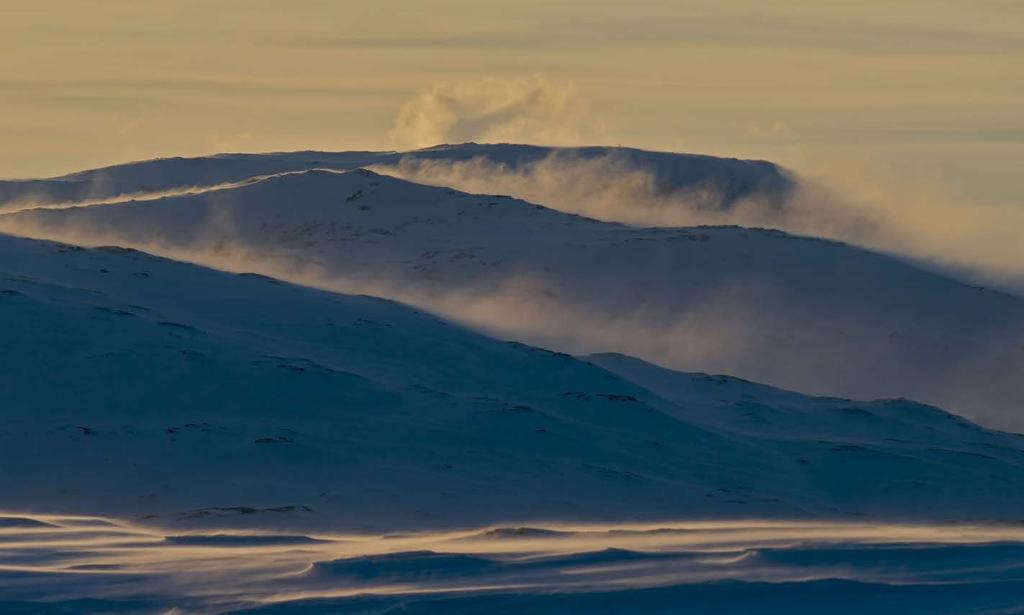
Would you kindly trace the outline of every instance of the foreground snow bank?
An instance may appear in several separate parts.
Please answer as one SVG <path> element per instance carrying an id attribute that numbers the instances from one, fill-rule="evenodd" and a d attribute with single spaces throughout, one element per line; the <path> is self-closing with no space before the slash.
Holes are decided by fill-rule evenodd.
<path id="1" fill-rule="evenodd" d="M 642 613 L 701 612 L 864 612 L 995 613 L 1024 601 L 1024 529 L 1019 526 L 893 525 L 745 521 L 668 523 L 641 525 L 494 527 L 458 531 L 378 535 L 360 534 L 283 535 L 256 531 L 221 530 L 181 535 L 115 519 L 42 515 L 16 518 L 0 516 L 0 546 L 5 562 L 0 571 L 0 608 L 5 612 L 165 612 L 170 608 L 194 612 L 326 613 L 441 612 Z"/>

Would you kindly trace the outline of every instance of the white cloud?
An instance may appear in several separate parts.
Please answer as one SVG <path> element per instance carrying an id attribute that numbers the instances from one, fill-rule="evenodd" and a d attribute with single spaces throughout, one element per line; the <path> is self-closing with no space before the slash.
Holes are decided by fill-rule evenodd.
<path id="1" fill-rule="evenodd" d="M 594 139 L 602 132 L 601 123 L 592 114 L 572 83 L 556 81 L 540 76 L 511 79 L 487 79 L 472 81 L 439 83 L 404 104 L 396 116 L 391 136 L 397 147 L 416 148 L 439 144 L 472 141 L 495 142 L 527 142 L 553 144 L 575 144 L 586 138 Z"/>

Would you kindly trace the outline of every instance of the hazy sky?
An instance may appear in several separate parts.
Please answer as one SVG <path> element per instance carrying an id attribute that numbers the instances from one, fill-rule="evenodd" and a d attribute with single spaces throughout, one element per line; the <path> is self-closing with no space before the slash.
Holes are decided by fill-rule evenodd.
<path id="1" fill-rule="evenodd" d="M 1020 169 L 1024 156 L 1024 5 L 1020 0 L 806 0 L 490 1 L 166 0 L 159 2 L 107 0 L 0 0 L 0 177 L 49 175 L 132 159 L 217 152 L 304 149 L 405 148 L 440 140 L 525 140 L 561 143 L 602 143 L 772 159 L 800 168 L 845 167 L 940 180 L 959 196 L 984 202 L 1019 203 Z"/>

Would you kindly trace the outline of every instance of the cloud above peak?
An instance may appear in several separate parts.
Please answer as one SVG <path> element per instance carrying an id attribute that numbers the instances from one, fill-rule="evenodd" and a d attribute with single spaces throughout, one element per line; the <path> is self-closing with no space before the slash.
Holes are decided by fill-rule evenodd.
<path id="1" fill-rule="evenodd" d="M 509 79 L 488 79 L 438 83 L 406 102 L 399 110 L 390 136 L 398 148 L 418 148 L 437 144 L 472 141 L 495 142 L 529 142 L 566 145 L 598 138 L 602 132 L 601 122 L 592 114 L 573 83 L 553 80 L 542 75 Z"/>

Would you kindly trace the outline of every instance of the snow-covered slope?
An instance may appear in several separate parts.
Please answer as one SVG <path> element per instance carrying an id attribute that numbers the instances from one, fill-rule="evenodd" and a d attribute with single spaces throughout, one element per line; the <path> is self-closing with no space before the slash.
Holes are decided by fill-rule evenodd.
<path id="1" fill-rule="evenodd" d="M 1024 598 L 1024 529 L 1018 524 L 883 524 L 860 521 L 691 521 L 645 524 L 506 527 L 358 535 L 269 533 L 250 528 L 231 528 L 230 533 L 192 529 L 187 533 L 109 517 L 0 516 L 0 552 L 11 565 L 0 568 L 0 611 L 6 615 L 63 615 L 85 613 L 265 613 L 345 615 L 468 613 L 508 614 L 519 613 L 610 615 L 635 614 L 689 614 L 754 613 L 780 615 L 850 614 L 1004 615 L 1017 612 Z"/>
<path id="2" fill-rule="evenodd" d="M 344 173 L 313 171 L 281 175 L 236 187 L 162 199 L 56 210 L 31 210 L 0 217 L 0 228 L 41 237 L 90 244 L 120 244 L 229 269 L 258 272 L 340 290 L 381 295 L 416 304 L 502 336 L 574 352 L 620 351 L 684 370 L 726 373 L 812 393 L 867 398 L 904 396 L 942 405 L 966 416 L 1013 428 L 1024 426 L 1024 345 L 1024 300 L 968 285 L 914 267 L 894 258 L 838 243 L 791 236 L 780 232 L 732 227 L 643 229 L 595 221 L 505 197 L 473 195 L 407 182 L 361 170 Z"/>
<path id="3" fill-rule="evenodd" d="M 605 159 L 650 173 L 657 183 L 657 189 L 666 193 L 684 190 L 701 190 L 713 195 L 710 206 L 727 206 L 739 199 L 756 195 L 777 201 L 791 188 L 791 182 L 777 166 L 768 162 L 606 147 L 561 148 L 506 144 L 490 145 L 469 143 L 457 145 L 447 145 L 406 152 L 297 152 L 254 154 L 225 154 L 195 158 L 171 158 L 143 161 L 84 171 L 50 179 L 0 180 L 0 210 L 36 205 L 80 202 L 216 186 L 260 176 L 318 168 L 344 170 L 371 165 L 394 165 L 428 162 L 449 162 L 484 161 L 513 172 L 552 157 L 567 160 L 585 160 Z"/>
<path id="4" fill-rule="evenodd" d="M 561 173 L 572 172 L 574 181 L 594 181 L 600 173 L 617 174 L 616 181 L 638 173 L 653 184 L 643 186 L 651 195 L 689 197 L 690 206 L 715 210 L 727 209 L 742 199 L 759 199 L 765 207 L 780 207 L 795 185 L 793 179 L 775 164 L 766 161 L 734 159 L 692 154 L 648 151 L 622 147 L 563 147 L 559 148 L 514 144 L 467 144 L 441 145 L 405 153 L 396 161 L 381 161 L 400 175 L 429 176 L 433 163 L 446 164 L 449 172 L 460 168 L 458 163 L 487 163 L 462 166 L 466 170 L 481 172 L 489 176 L 513 175 L 536 181 L 545 173 Z"/>
<path id="5" fill-rule="evenodd" d="M 335 295 L 258 276 L 223 273 L 118 248 L 93 250 L 0 235 L 0 319 L 3 323 L 3 421 L 0 425 L 0 466 L 19 470 L 0 473 L 5 510 L 157 515 L 156 522 L 238 516 L 254 523 L 317 526 L 404 528 L 536 520 L 867 515 L 888 518 L 1014 519 L 1024 499 L 1024 438 L 991 431 L 911 402 L 857 403 L 841 400 L 813 400 L 722 378 L 705 385 L 701 376 L 669 375 L 667 386 L 650 381 L 657 368 L 642 365 L 635 375 L 649 390 L 587 361 L 477 334 L 399 304 L 368 297 Z M 793 429 L 750 428 L 755 416 Z M 810 408 L 817 414 L 805 436 L 798 427 Z"/>
<path id="6" fill-rule="evenodd" d="M 923 442 L 935 437 L 957 440 L 968 426 L 966 421 L 936 408 L 903 399 L 885 399 L 853 404 L 839 398 L 811 397 L 728 376 L 673 371 L 629 356 L 613 353 L 600 353 L 582 358 L 685 408 L 688 418 L 719 429 L 757 437 L 811 439 L 856 437 L 864 441 Z"/>
<path id="7" fill-rule="evenodd" d="M 178 157 L 142 161 L 83 171 L 49 179 L 0 180 L 0 209 L 13 209 L 27 206 L 71 203 L 190 190 L 228 184 L 262 176 L 318 168 L 351 169 L 372 162 L 393 159 L 393 154 L 377 152 L 293 152 L 277 154 L 223 154 L 209 157 L 187 158 Z"/>

